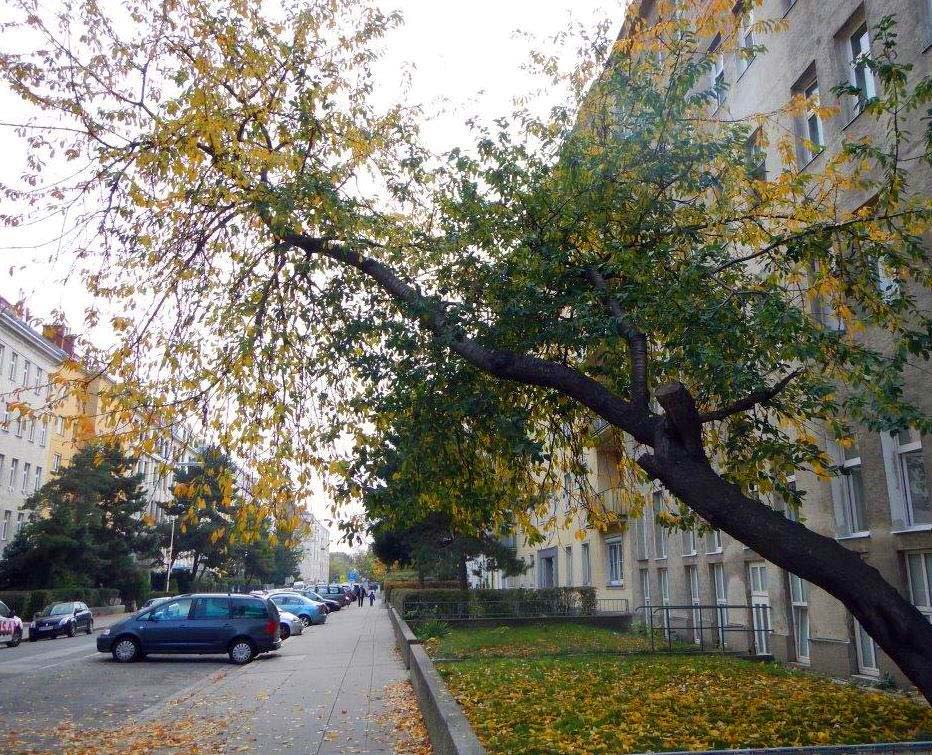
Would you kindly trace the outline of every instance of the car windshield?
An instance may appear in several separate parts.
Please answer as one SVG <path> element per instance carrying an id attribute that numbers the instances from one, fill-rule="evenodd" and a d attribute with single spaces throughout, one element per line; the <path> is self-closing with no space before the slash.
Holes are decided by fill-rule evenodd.
<path id="1" fill-rule="evenodd" d="M 323 600 L 320 595 L 314 592 L 308 592 L 305 596 L 313 600 L 321 601 Z"/>
<path id="2" fill-rule="evenodd" d="M 46 616 L 65 615 L 73 612 L 73 603 L 55 603 L 57 604 L 52 604 L 44 608 L 40 614 L 42 616 Z"/>

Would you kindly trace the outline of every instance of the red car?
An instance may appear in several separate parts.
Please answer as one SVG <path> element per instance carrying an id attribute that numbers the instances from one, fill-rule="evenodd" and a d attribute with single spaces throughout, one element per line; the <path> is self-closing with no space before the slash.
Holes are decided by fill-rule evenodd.
<path id="1" fill-rule="evenodd" d="M 8 647 L 16 647 L 22 641 L 23 633 L 23 622 L 6 604 L 0 601 L 0 642 L 5 642 Z"/>

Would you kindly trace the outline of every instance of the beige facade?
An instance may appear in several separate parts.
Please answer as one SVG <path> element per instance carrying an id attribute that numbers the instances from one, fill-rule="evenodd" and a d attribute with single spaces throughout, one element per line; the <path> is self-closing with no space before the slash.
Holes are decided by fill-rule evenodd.
<path id="1" fill-rule="evenodd" d="M 588 527 L 583 543 L 574 538 L 575 525 L 553 532 L 544 544 L 533 547 L 519 537 L 518 552 L 533 568 L 503 586 L 593 585 L 600 599 L 625 598 L 638 615 L 658 625 L 668 620 L 678 637 L 777 657 L 833 676 L 906 681 L 896 666 L 870 641 L 840 602 L 765 560 L 725 534 L 713 533 L 697 536 L 661 528 L 650 509 L 643 518 L 630 522 L 624 532 L 600 533 Z M 913 63 L 915 76 L 929 76 L 932 51 L 932 4 L 926 0 L 833 0 L 822 2 L 766 0 L 753 10 L 755 19 L 784 19 L 786 30 L 753 39 L 767 48 L 747 64 L 734 54 L 723 54 L 719 68 L 709 74 L 725 84 L 715 116 L 730 119 L 780 111 L 794 95 L 817 88 L 822 105 L 838 105 L 838 114 L 813 120 L 786 115 L 781 122 L 765 127 L 783 132 L 767 134 L 762 178 L 788 170 L 817 170 L 843 140 L 880 135 L 877 124 L 860 115 L 853 99 L 838 100 L 830 89 L 859 75 L 851 62 L 870 40 L 870 31 L 884 14 L 897 17 L 898 61 Z M 827 482 L 806 471 L 797 474 L 795 483 L 807 495 L 799 516 L 811 528 L 858 552 L 932 620 L 932 496 L 928 488 L 928 471 L 932 469 L 932 440 L 913 433 L 878 433 L 860 429 L 854 447 L 842 450 L 823 433 L 821 442 L 845 473 Z M 589 460 L 590 484 L 610 498 L 616 459 L 607 430 L 596 433 Z M 909 372 L 906 397 L 932 415 L 932 382 L 927 364 Z M 787 132 L 797 139 L 796 162 L 784 165 L 775 143 Z M 915 166 L 910 191 L 930 195 L 932 176 L 925 166 Z M 671 506 L 668 497 L 660 488 L 643 491 L 660 510 Z M 808 154 L 802 136 L 817 136 L 826 149 L 818 155 Z M 654 1 L 642 2 L 641 13 L 650 21 L 656 14 Z M 921 304 L 932 307 L 930 291 L 914 291 Z M 850 196 L 847 203 L 852 210 L 870 199 L 865 196 Z M 863 338 L 882 345 L 883 333 L 868 333 Z M 588 546 L 589 570 L 582 564 L 584 544 Z M 912 133 L 920 135 L 925 127 L 914 119 Z M 911 155 L 919 152 L 918 140 L 906 148 Z M 782 509 L 780 500 L 768 503 Z"/>

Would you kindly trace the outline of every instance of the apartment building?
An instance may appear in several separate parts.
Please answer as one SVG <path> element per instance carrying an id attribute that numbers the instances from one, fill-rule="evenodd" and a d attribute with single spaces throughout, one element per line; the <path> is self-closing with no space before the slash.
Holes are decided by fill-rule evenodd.
<path id="1" fill-rule="evenodd" d="M 44 483 L 49 473 L 49 453 L 51 429 L 48 421 L 40 417 L 24 418 L 19 412 L 8 410 L 9 403 L 24 403 L 38 413 L 44 409 L 48 401 L 50 376 L 63 359 L 64 352 L 34 331 L 25 320 L 24 313 L 0 297 L 0 406 L 4 410 L 0 420 L 0 524 L 0 553 L 9 544 L 29 515 L 21 509 L 28 497 Z"/>
<path id="2" fill-rule="evenodd" d="M 641 518 L 629 520 L 623 531 L 599 532 L 582 524 L 587 537 L 581 542 L 574 537 L 577 523 L 555 530 L 543 545 L 530 546 L 519 534 L 516 549 L 529 565 L 527 572 L 504 586 L 593 585 L 599 598 L 625 598 L 639 616 L 668 627 L 683 639 L 767 655 L 838 677 L 907 681 L 837 599 L 770 563 L 723 533 L 668 531 L 656 518 L 674 504 L 661 487 L 640 491 L 649 501 Z M 838 109 L 832 117 L 814 107 L 763 126 L 781 133 L 755 134 L 749 147 L 756 158 L 756 176 L 763 180 L 785 171 L 818 170 L 843 141 L 872 136 L 881 139 L 881 125 L 862 115 L 863 101 L 877 91 L 870 70 L 858 60 L 871 44 L 871 31 L 882 16 L 895 15 L 898 35 L 897 61 L 912 63 L 916 77 L 929 75 L 932 56 L 932 4 L 924 0 L 766 0 L 752 8 L 746 2 L 735 5 L 742 48 L 767 47 L 753 56 L 721 49 L 719 37 L 707 41 L 709 51 L 722 50 L 709 74 L 708 88 L 718 90 L 715 117 L 728 119 L 781 111 L 796 94 Z M 809 527 L 858 552 L 932 621 L 932 496 L 927 485 L 932 464 L 932 440 L 913 432 L 879 433 L 860 428 L 850 449 L 840 448 L 823 432 L 819 441 L 844 473 L 828 482 L 802 470 L 793 483 L 807 494 L 799 515 Z M 597 423 L 589 463 L 591 486 L 617 507 L 617 439 L 614 432 Z M 910 371 L 905 397 L 932 415 L 932 385 L 927 368 Z M 913 168 L 910 191 L 932 195 L 932 177 L 925 165 Z M 783 134 L 792 134 L 796 143 L 795 161 L 786 164 L 775 144 Z M 755 31 L 754 19 L 782 19 L 786 29 L 769 35 Z M 863 97 L 833 95 L 830 88 L 844 81 L 859 87 Z M 637 10 L 650 24 L 657 16 L 656 0 L 643 0 Z M 924 125 L 914 119 L 908 153 L 917 154 Z M 810 313 L 828 327 L 843 327 L 830 313 L 814 310 Z M 862 206 L 871 197 L 853 194 L 845 199 L 850 210 Z M 932 293 L 926 290 L 912 292 L 927 311 L 932 305 Z M 884 333 L 868 332 L 862 336 L 874 345 L 883 343 Z M 879 286 L 900 285 L 878 270 Z M 780 500 L 770 499 L 772 507 L 787 510 Z"/>

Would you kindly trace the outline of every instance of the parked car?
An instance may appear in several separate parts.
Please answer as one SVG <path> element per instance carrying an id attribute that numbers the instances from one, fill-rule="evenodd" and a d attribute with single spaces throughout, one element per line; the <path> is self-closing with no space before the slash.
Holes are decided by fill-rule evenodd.
<path id="1" fill-rule="evenodd" d="M 346 606 L 350 602 L 343 590 L 339 586 L 333 585 L 322 585 L 324 586 L 319 586 L 314 590 L 317 594 L 325 599 L 333 600 L 339 602 L 341 606 Z"/>
<path id="2" fill-rule="evenodd" d="M 304 580 L 298 580 L 293 582 L 292 588 L 296 590 L 303 590 L 306 586 Z"/>
<path id="3" fill-rule="evenodd" d="M 294 635 L 299 635 L 303 633 L 304 625 L 303 621 L 296 615 L 279 607 L 280 627 L 280 634 L 283 641 Z"/>
<path id="4" fill-rule="evenodd" d="M 60 602 L 49 604 L 34 616 L 34 621 L 30 627 L 29 636 L 29 641 L 35 641 L 42 637 L 54 638 L 62 634 L 72 637 L 79 631 L 83 631 L 90 635 L 93 630 L 93 615 L 85 603 L 76 602 Z"/>
<path id="5" fill-rule="evenodd" d="M 270 594 L 269 598 L 279 608 L 295 614 L 301 619 L 305 626 L 325 624 L 327 617 L 327 612 L 323 603 L 314 601 L 298 593 L 292 592 L 279 592 Z"/>
<path id="6" fill-rule="evenodd" d="M 270 600 L 255 596 L 220 594 L 193 594 L 172 598 L 103 630 L 97 640 L 97 651 L 111 653 L 115 660 L 123 663 L 139 660 L 150 654 L 228 654 L 232 662 L 240 665 L 248 663 L 261 653 L 271 652 L 281 647 L 280 616 L 278 609 Z"/>
<path id="7" fill-rule="evenodd" d="M 328 612 L 337 611 L 342 608 L 342 602 L 334 598 L 324 596 L 313 590 L 306 589 L 299 592 L 314 601 L 323 602 L 327 608 Z"/>
<path id="8" fill-rule="evenodd" d="M 9 647 L 15 647 L 19 645 L 22 640 L 24 626 L 22 621 L 4 602 L 0 601 L 0 642 L 4 642 Z"/>

